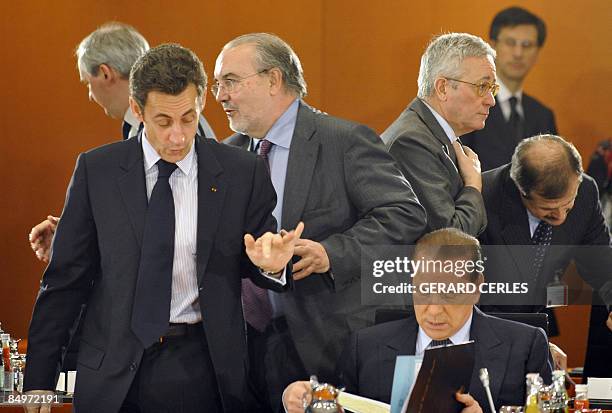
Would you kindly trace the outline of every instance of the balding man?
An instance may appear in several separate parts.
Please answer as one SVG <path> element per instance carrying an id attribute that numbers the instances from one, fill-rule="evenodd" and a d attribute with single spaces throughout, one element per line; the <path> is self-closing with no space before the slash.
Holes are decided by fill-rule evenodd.
<path id="1" fill-rule="evenodd" d="M 516 149 L 511 163 L 483 174 L 483 195 L 487 211 L 488 226 L 480 238 L 482 245 L 504 245 L 508 247 L 494 247 L 488 251 L 487 274 L 490 281 L 523 281 L 529 284 L 529 294 L 496 296 L 496 305 L 503 302 L 515 305 L 502 307 L 502 311 L 522 311 L 535 312 L 543 309 L 548 288 L 562 274 L 573 259 L 581 276 L 598 293 L 593 296 L 598 303 L 601 299 L 609 306 L 612 302 L 612 248 L 610 244 L 610 234 L 602 213 L 596 185 L 593 179 L 583 173 L 581 156 L 573 145 L 556 135 L 540 135 L 521 141 Z"/>

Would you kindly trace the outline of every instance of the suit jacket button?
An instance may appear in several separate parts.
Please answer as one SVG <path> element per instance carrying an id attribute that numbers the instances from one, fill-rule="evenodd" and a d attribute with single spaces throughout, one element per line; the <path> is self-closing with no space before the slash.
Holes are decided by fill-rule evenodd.
<path id="1" fill-rule="evenodd" d="M 135 371 L 137 368 L 137 363 L 133 362 L 130 365 L 129 369 L 131 370 L 129 371 Z"/>
<path id="2" fill-rule="evenodd" d="M 204 288 L 203 287 L 199 287 L 198 289 L 199 291 L 203 291 Z"/>

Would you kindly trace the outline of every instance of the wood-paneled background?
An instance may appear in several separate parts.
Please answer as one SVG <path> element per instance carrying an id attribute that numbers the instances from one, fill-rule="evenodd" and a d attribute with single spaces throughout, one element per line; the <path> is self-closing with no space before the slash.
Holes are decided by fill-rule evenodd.
<path id="1" fill-rule="evenodd" d="M 0 319 L 4 329 L 24 338 L 44 265 L 36 261 L 25 239 L 31 227 L 49 213 L 60 214 L 66 187 L 79 152 L 119 138 L 120 122 L 107 118 L 99 106 L 87 101 L 87 88 L 80 84 L 73 51 L 82 38 L 105 21 L 116 20 L 134 25 L 154 45 L 172 40 L 196 51 L 210 75 L 218 52 L 224 43 L 239 34 L 256 31 L 274 32 L 289 42 L 301 58 L 309 87 L 308 102 L 326 112 L 367 124 L 381 133 L 415 95 L 419 58 L 430 36 L 444 31 L 467 31 L 487 38 L 490 20 L 500 9 L 517 3 L 546 19 L 550 35 L 526 84 L 526 90 L 554 109 L 561 134 L 576 143 L 587 163 L 597 141 L 612 135 L 612 112 L 609 100 L 612 95 L 612 3 L 608 0 L 560 1 L 472 1 L 432 0 L 421 2 L 405 0 L 290 0 L 228 1 L 212 0 L 172 2 L 162 1 L 5 1 L 1 1 L 0 34 L 1 53 L 0 78 L 0 172 L 5 185 L 0 201 L 1 220 L 0 257 Z M 588 307 L 572 307 L 561 310 L 562 336 L 557 340 L 570 354 L 570 366 L 583 364 Z M 220 138 L 230 134 L 224 114 L 209 94 L 205 114 Z"/>

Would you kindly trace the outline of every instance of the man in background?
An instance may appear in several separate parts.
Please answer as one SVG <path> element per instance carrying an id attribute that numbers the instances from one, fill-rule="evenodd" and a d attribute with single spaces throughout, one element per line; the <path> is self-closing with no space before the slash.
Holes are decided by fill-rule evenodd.
<path id="1" fill-rule="evenodd" d="M 500 87 L 496 100 L 496 105 L 492 108 L 484 129 L 478 130 L 464 136 L 461 140 L 478 154 L 483 172 L 510 162 L 514 149 L 521 139 L 543 133 L 558 134 L 553 112 L 537 100 L 523 92 L 524 81 L 535 64 L 546 39 L 546 25 L 539 17 L 520 7 L 510 7 L 499 12 L 493 19 L 489 33 L 490 41 L 497 53 L 496 63 L 498 80 Z"/>
<path id="2" fill-rule="evenodd" d="M 554 285 L 558 285 L 570 262 L 574 261 L 579 274 L 594 290 L 593 299 L 595 304 L 612 304 L 612 251 L 609 229 L 605 222 L 598 196 L 597 186 L 592 178 L 583 173 L 581 157 L 574 145 L 557 135 L 540 135 L 520 141 L 510 163 L 483 174 L 483 195 L 487 211 L 488 226 L 479 239 L 487 251 L 487 276 L 490 281 L 503 282 L 528 282 L 530 295 L 498 296 L 494 302 L 483 302 L 485 311 L 520 312 L 537 312 L 543 310 Z M 602 306 L 605 315 L 598 324 L 604 330 L 608 343 L 612 343 L 612 332 L 606 331 L 605 322 L 610 314 L 609 310 Z M 607 365 L 607 372 L 612 366 L 612 359 L 609 351 L 601 351 L 600 365 Z"/>
<path id="3" fill-rule="evenodd" d="M 397 161 L 402 172 L 414 186 L 414 190 L 427 213 L 427 231 L 452 226 L 472 235 L 478 235 L 486 226 L 486 215 L 481 193 L 482 185 L 478 157 L 468 148 L 462 146 L 457 138 L 471 131 L 483 128 L 490 109 L 495 103 L 494 96 L 497 91 L 495 68 L 495 51 L 481 38 L 465 33 L 449 33 L 437 37 L 431 41 L 422 57 L 418 80 L 418 95 L 381 136 L 391 154 Z"/>
<path id="4" fill-rule="evenodd" d="M 101 26 L 82 40 L 76 49 L 77 65 L 81 81 L 87 85 L 90 100 L 95 102 L 103 108 L 107 116 L 116 119 L 123 119 L 121 135 L 124 140 L 136 136 L 142 126 L 129 106 L 129 75 L 133 64 L 150 48 L 147 40 L 132 26 L 117 22 L 110 22 Z M 36 255 L 41 261 L 48 262 L 51 242 L 57 224 L 58 218 L 50 215 L 44 221 L 32 228 L 29 237 L 30 244 Z M 201 115 L 198 126 L 198 134 L 203 137 L 215 139 L 214 133 L 205 118 Z"/>

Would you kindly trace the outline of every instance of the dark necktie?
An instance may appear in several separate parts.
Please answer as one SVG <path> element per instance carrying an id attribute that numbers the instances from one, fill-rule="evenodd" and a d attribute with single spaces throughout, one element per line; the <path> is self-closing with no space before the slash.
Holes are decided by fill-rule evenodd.
<path id="1" fill-rule="evenodd" d="M 122 131 L 123 139 L 126 140 L 129 138 L 129 133 L 131 129 L 131 125 L 128 122 L 124 121 L 123 124 Z"/>
<path id="2" fill-rule="evenodd" d="M 448 337 L 447 339 L 441 340 L 432 340 L 429 345 L 428 348 L 434 347 L 451 345 L 453 344 L 451 340 Z"/>
<path id="3" fill-rule="evenodd" d="M 259 287 L 249 279 L 245 277 L 242 281 L 242 298 L 244 315 L 247 323 L 260 332 L 264 332 L 271 319 L 273 314 L 271 305 L 267 290 Z M 264 160 L 268 168 L 268 172 L 270 171 L 269 166 L 268 156 L 272 143 L 264 139 L 259 142 L 258 146 L 254 147 L 252 151 L 256 152 L 259 148 L 259 154 Z"/>
<path id="4" fill-rule="evenodd" d="M 273 145 L 273 143 L 265 139 L 264 139 L 260 141 L 259 146 L 259 154 L 264 160 L 268 169 L 268 172 L 270 172 L 270 168 L 268 155 Z"/>
<path id="5" fill-rule="evenodd" d="M 169 177 L 178 166 L 160 159 L 157 163 L 158 169 L 158 177 L 149 201 L 146 216 L 141 255 L 131 320 L 132 329 L 146 349 L 167 332 L 169 325 L 175 233 L 175 214 L 173 197 L 171 188 L 169 184 Z"/>
<path id="6" fill-rule="evenodd" d="M 553 226 L 541 220 L 536 228 L 532 237 L 532 244 L 536 246 L 533 269 L 534 275 L 534 287 L 537 286 L 537 280 L 541 271 L 547 247 L 550 245 L 552 237 Z"/>
<path id="7" fill-rule="evenodd" d="M 508 121 L 508 124 L 511 131 L 511 134 L 515 141 L 518 142 L 524 138 L 524 122 L 517 109 L 518 100 L 515 96 L 511 96 L 509 100 L 511 110 L 510 113 L 510 117 Z"/>

